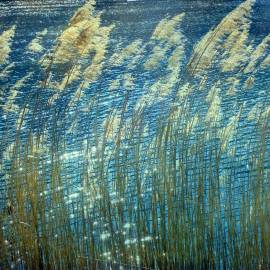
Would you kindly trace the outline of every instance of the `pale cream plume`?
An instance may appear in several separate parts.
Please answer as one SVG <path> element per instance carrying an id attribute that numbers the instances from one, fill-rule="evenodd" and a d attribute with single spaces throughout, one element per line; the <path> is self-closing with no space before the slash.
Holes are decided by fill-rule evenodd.
<path id="1" fill-rule="evenodd" d="M 162 77 L 152 84 L 152 85 L 148 86 L 148 90 L 146 94 L 142 95 L 138 100 L 135 107 L 137 109 L 141 109 L 146 106 L 150 106 L 156 102 L 161 101 L 161 100 L 169 95 L 179 80 L 179 75 L 180 67 L 173 69 L 175 70 Z"/>
<path id="2" fill-rule="evenodd" d="M 161 62 L 165 57 L 168 49 L 170 47 L 166 46 L 162 47 L 161 45 L 156 45 L 153 49 L 150 56 L 146 61 L 144 64 L 144 68 L 147 70 L 152 70 L 157 68 L 160 66 Z"/>
<path id="3" fill-rule="evenodd" d="M 230 142 L 234 135 L 235 134 L 237 125 L 239 121 L 240 115 L 240 111 L 238 114 L 231 117 L 228 124 L 219 131 L 219 136 L 221 143 L 221 151 L 223 152 L 225 151 L 227 147 L 229 142 Z"/>
<path id="4" fill-rule="evenodd" d="M 270 117 L 270 106 L 269 106 L 267 107 L 266 107 L 264 111 L 262 113 L 262 117 L 265 118 L 269 119 Z"/>
<path id="5" fill-rule="evenodd" d="M 254 83 L 255 79 L 256 78 L 252 75 L 248 77 L 244 84 L 244 88 L 248 89 L 252 87 Z"/>
<path id="6" fill-rule="evenodd" d="M 117 77 L 116 79 L 110 82 L 109 89 L 110 91 L 117 90 L 120 88 L 120 77 Z"/>
<path id="7" fill-rule="evenodd" d="M 250 53 L 250 56 L 249 63 L 245 68 L 243 72 L 245 73 L 249 73 L 254 71 L 256 68 L 260 60 L 267 55 L 267 50 L 270 46 L 270 34 L 266 36 L 262 41 L 255 49 L 255 50 Z"/>
<path id="8" fill-rule="evenodd" d="M 251 121 L 255 121 L 253 120 L 257 121 L 259 119 L 262 109 L 261 110 L 262 104 L 259 102 L 257 102 L 252 108 L 249 112 L 247 116 L 247 120 Z"/>
<path id="9" fill-rule="evenodd" d="M 179 46 L 175 48 L 172 54 L 169 58 L 168 60 L 168 64 L 167 69 L 171 71 L 173 71 L 175 68 L 180 66 L 182 62 L 184 55 L 184 46 Z M 182 45 L 184 44 L 183 42 Z"/>
<path id="10" fill-rule="evenodd" d="M 166 19 L 161 20 L 155 29 L 152 35 L 151 39 L 154 39 L 164 41 L 171 41 L 171 42 L 176 44 L 178 43 L 178 39 L 176 39 L 175 41 L 176 36 L 178 38 L 178 36 L 174 35 L 177 33 L 176 30 L 177 25 L 182 22 L 183 19 L 185 15 L 185 13 L 180 13 L 182 14 L 179 14 L 170 19 L 164 18 Z"/>
<path id="11" fill-rule="evenodd" d="M 238 29 L 233 30 L 233 31 L 225 41 L 224 45 L 223 45 L 225 50 L 222 56 L 223 60 L 221 61 L 220 65 L 222 72 L 230 72 L 234 71 L 238 69 L 249 61 L 249 57 L 251 52 L 251 47 L 248 46 L 248 39 L 250 27 L 250 22 L 245 22 L 241 28 L 241 29 L 236 28 Z"/>
<path id="12" fill-rule="evenodd" d="M 133 74 L 127 73 L 123 75 L 123 81 L 124 79 L 123 85 L 125 88 L 125 89 L 129 90 L 133 89 L 135 85 L 134 80 L 135 82 L 135 78 L 131 75 Z"/>
<path id="13" fill-rule="evenodd" d="M 9 112 L 17 112 L 18 108 L 18 107 L 15 103 L 16 98 L 19 93 L 20 93 L 19 90 L 24 86 L 27 81 L 33 74 L 33 72 L 30 72 L 20 79 L 10 88 L 9 95 L 7 98 L 7 102 L 2 106 L 4 111 Z"/>
<path id="14" fill-rule="evenodd" d="M 263 61 L 260 66 L 260 68 L 265 69 L 267 69 L 270 65 L 270 53 Z"/>
<path id="15" fill-rule="evenodd" d="M 166 55 L 168 50 L 174 46 L 178 46 L 174 50 L 172 54 L 169 59 L 168 70 L 172 70 L 176 67 L 180 66 L 184 53 L 185 37 L 181 31 L 181 29 L 176 29 L 176 27 L 180 25 L 186 13 L 182 13 L 177 15 L 170 19 L 166 18 L 160 21 L 153 32 L 151 38 L 152 42 L 158 42 L 158 44 L 154 46 L 151 53 L 149 57 L 144 64 L 144 68 L 147 70 L 152 70 L 158 68 L 162 61 L 166 59 Z"/>
<path id="16" fill-rule="evenodd" d="M 135 40 L 124 48 L 117 52 L 112 55 L 109 61 L 110 65 L 114 66 L 123 64 L 126 61 L 140 54 L 142 49 L 143 49 L 142 42 L 142 40 L 141 39 L 137 39 Z"/>
<path id="17" fill-rule="evenodd" d="M 10 76 L 10 74 L 12 71 L 12 69 L 15 65 L 15 63 L 13 62 L 9 64 L 0 72 L 0 79 L 4 79 Z"/>
<path id="18" fill-rule="evenodd" d="M 211 126 L 215 125 L 218 121 L 220 121 L 222 115 L 220 106 L 221 102 L 220 95 L 219 97 L 220 90 L 221 89 L 216 86 L 218 85 L 214 85 L 210 90 L 206 98 L 206 101 L 210 104 L 206 115 L 205 117 L 205 121 Z"/>
<path id="19" fill-rule="evenodd" d="M 100 14 L 94 15 L 93 10 L 92 1 L 86 3 L 83 7 L 79 8 L 70 21 L 68 28 L 65 30 L 63 32 L 58 39 L 59 42 L 54 53 L 54 63 L 64 63 L 68 62 L 73 61 L 78 57 L 87 56 L 89 52 L 94 48 L 91 42 L 91 38 L 97 34 L 101 23 L 100 18 Z"/>
<path id="20" fill-rule="evenodd" d="M 40 32 L 37 33 L 35 38 L 29 43 L 27 47 L 30 51 L 38 53 L 42 52 L 44 49 L 42 45 L 41 45 L 43 37 L 48 34 L 47 28 L 46 28 Z"/>
<path id="21" fill-rule="evenodd" d="M 0 65 L 4 64 L 8 61 L 9 55 L 11 51 L 11 47 L 13 36 L 14 38 L 16 26 L 15 25 L 13 26 L 7 30 L 3 32 L 0 36 Z"/>
<path id="22" fill-rule="evenodd" d="M 114 27 L 112 24 L 111 26 L 105 27 L 99 27 L 98 31 L 95 34 L 92 38 L 92 52 L 94 52 L 95 53 L 91 63 L 84 71 L 82 75 L 84 79 L 84 86 L 85 88 L 99 77 L 102 71 L 104 65 L 104 61 L 107 48 L 109 41 L 109 37 L 111 32 Z"/>
<path id="23" fill-rule="evenodd" d="M 114 25 L 106 26 L 101 26 L 101 13 L 96 12 L 94 8 L 95 1 L 86 1 L 86 4 L 79 8 L 71 19 L 66 29 L 62 33 L 57 40 L 58 42 L 54 49 L 53 53 L 49 55 L 45 55 L 42 60 L 43 67 L 49 72 L 46 82 L 51 88 L 61 92 L 67 87 L 73 83 L 77 82 L 81 79 L 83 79 L 79 87 L 79 94 L 74 94 L 74 100 L 69 103 L 73 104 L 78 101 L 78 97 L 82 96 L 83 90 L 88 87 L 91 83 L 97 80 L 103 70 L 105 55 L 109 41 L 109 37 Z M 53 95 L 49 102 L 52 103 L 61 95 L 58 93 Z M 57 72 L 56 76 L 52 76 L 53 71 Z M 56 66 L 56 69 L 51 69 L 51 66 Z M 50 78 L 57 78 L 56 81 Z"/>
<path id="24" fill-rule="evenodd" d="M 236 94 L 237 90 L 237 88 L 240 84 L 240 80 L 236 77 L 229 77 L 227 80 L 229 84 L 229 88 L 226 94 L 232 96 Z"/>
<path id="25" fill-rule="evenodd" d="M 243 25 L 249 25 L 250 21 L 250 16 L 255 0 L 247 0 L 241 4 L 235 9 L 231 12 L 213 29 L 208 32 L 198 43 L 194 48 L 193 52 L 188 64 L 188 69 L 191 74 L 195 74 L 200 73 L 211 67 L 213 63 L 215 58 L 218 56 L 224 42 L 224 39 L 228 38 L 231 33 L 237 29 L 242 30 Z M 244 42 L 246 38 L 245 32 L 242 37 Z"/>
<path id="26" fill-rule="evenodd" d="M 193 90 L 193 86 L 189 83 L 187 83 L 183 85 L 178 89 L 177 96 L 180 101 L 184 101 L 189 95 Z"/>
<path id="27" fill-rule="evenodd" d="M 177 15 L 170 19 L 166 18 L 164 19 L 158 24 L 153 32 L 149 45 L 156 44 L 153 48 L 151 53 L 147 60 L 144 63 L 144 68 L 149 71 L 153 70 L 159 67 L 163 60 L 166 64 L 166 73 L 158 79 L 151 85 L 146 85 L 147 89 L 148 89 L 147 93 L 138 99 L 136 106 L 137 109 L 152 105 L 154 103 L 160 101 L 166 97 L 171 94 L 172 91 L 179 81 L 180 76 L 181 66 L 185 52 L 185 45 L 186 39 L 182 31 L 179 27 L 185 15 L 186 14 L 182 13 Z M 170 49 L 172 51 L 170 56 L 166 57 Z"/>

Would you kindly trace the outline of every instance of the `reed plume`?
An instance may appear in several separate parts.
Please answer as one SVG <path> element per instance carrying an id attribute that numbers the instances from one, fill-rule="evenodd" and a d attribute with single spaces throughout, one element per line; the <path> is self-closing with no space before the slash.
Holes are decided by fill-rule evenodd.
<path id="1" fill-rule="evenodd" d="M 182 40 L 182 41 L 173 51 L 171 56 L 169 57 L 168 62 L 167 70 L 172 71 L 174 71 L 177 67 L 181 66 L 185 53 L 184 46 L 185 43 L 183 39 Z"/>
<path id="2" fill-rule="evenodd" d="M 101 73 L 103 66 L 103 62 L 109 40 L 109 36 L 114 26 L 101 26 L 101 13 L 95 12 L 94 7 L 95 1 L 87 1 L 85 5 L 78 9 L 71 19 L 66 29 L 62 33 L 57 40 L 57 43 L 52 54 L 43 56 L 42 62 L 44 67 L 50 71 L 52 65 L 57 66 L 59 70 L 64 70 L 64 77 L 60 82 L 58 81 L 51 82 L 52 88 L 60 88 L 57 90 L 62 90 L 83 76 L 84 80 L 83 88 L 87 88 L 89 84 L 96 80 Z M 52 77 L 50 73 L 47 80 Z M 60 74 L 55 74 L 59 77 Z"/>
<path id="3" fill-rule="evenodd" d="M 135 79 L 132 75 L 131 73 L 126 73 L 125 75 L 124 73 L 123 80 L 124 80 L 123 85 L 126 88 L 124 89 L 130 90 L 134 88 L 135 84 Z"/>
<path id="4" fill-rule="evenodd" d="M 260 68 L 265 69 L 267 69 L 270 65 L 270 53 L 262 62 L 260 66 Z"/>
<path id="5" fill-rule="evenodd" d="M 259 102 L 257 102 L 251 109 L 248 114 L 247 116 L 247 120 L 250 121 L 258 121 L 260 117 L 262 111 L 261 107 L 262 109 L 262 104 Z"/>
<path id="6" fill-rule="evenodd" d="M 114 90 L 118 90 L 120 86 L 120 77 L 116 77 L 118 78 L 110 82 L 109 89 L 107 90 L 113 91 Z"/>
<path id="7" fill-rule="evenodd" d="M 45 28 L 45 29 L 41 31 L 36 33 L 36 37 L 29 43 L 27 47 L 28 49 L 29 50 L 36 53 L 41 53 L 44 49 L 41 43 L 42 43 L 42 38 L 43 40 L 44 36 L 46 36 L 48 32 L 47 28 Z"/>
<path id="8" fill-rule="evenodd" d="M 135 40 L 124 48 L 122 48 L 119 52 L 115 52 L 111 57 L 109 60 L 109 63 L 113 66 L 120 65 L 124 63 L 128 60 L 140 54 L 142 49 L 142 41 L 141 39 L 137 39 Z"/>
<path id="9" fill-rule="evenodd" d="M 229 83 L 229 88 L 226 93 L 227 95 L 232 96 L 236 94 L 239 86 L 240 84 L 240 80 L 241 79 L 237 78 L 237 76 L 232 76 L 234 77 L 230 77 L 227 79 L 228 85 Z"/>
<path id="10" fill-rule="evenodd" d="M 160 21 L 154 30 L 150 40 L 150 44 L 157 43 L 153 48 L 149 58 L 145 62 L 143 67 L 147 70 L 152 70 L 158 68 L 161 64 L 161 62 L 165 61 L 168 51 L 173 47 L 175 47 L 172 54 L 169 59 L 168 70 L 173 70 L 180 65 L 183 58 L 185 46 L 186 39 L 184 35 L 179 27 L 180 26 L 185 15 L 185 12 L 177 15 L 170 19 L 166 18 Z"/>
<path id="11" fill-rule="evenodd" d="M 207 112 L 205 117 L 205 121 L 210 124 L 210 126 L 216 125 L 215 124 L 219 121 L 220 121 L 222 114 L 220 106 L 221 104 L 221 100 L 219 94 L 221 89 L 215 85 L 210 89 L 210 90 L 206 98 L 206 101 L 210 104 Z"/>
<path id="12" fill-rule="evenodd" d="M 156 81 L 152 84 L 150 85 L 146 84 L 147 90 L 147 92 L 138 99 L 135 106 L 136 110 L 144 108 L 152 105 L 157 102 L 160 102 L 165 98 L 170 95 L 172 91 L 176 85 L 178 81 L 180 74 L 179 75 L 180 70 L 180 66 L 174 68 L 174 70 L 163 76 Z"/>
<path id="13" fill-rule="evenodd" d="M 190 82 L 189 82 L 185 84 L 181 86 L 180 86 L 177 92 L 177 97 L 179 101 L 183 101 L 186 100 L 186 99 L 194 89 L 194 85 L 193 87 Z"/>
<path id="14" fill-rule="evenodd" d="M 14 25 L 7 30 L 3 32 L 0 36 L 0 65 L 2 65 L 6 63 L 8 61 L 9 55 L 11 51 L 12 40 L 15 34 L 16 26 Z"/>
<path id="15" fill-rule="evenodd" d="M 148 71 L 153 71 L 159 68 L 165 67 L 166 69 L 165 74 L 161 76 L 152 84 L 145 84 L 147 91 L 144 95 L 139 98 L 136 104 L 136 109 L 140 108 L 141 109 L 147 106 L 152 106 L 155 102 L 159 102 L 170 95 L 176 86 L 179 80 L 185 53 L 185 49 L 186 39 L 180 27 L 185 14 L 181 13 L 170 19 L 166 18 L 159 23 L 154 30 L 149 43 L 148 46 L 152 46 L 154 44 L 150 55 L 144 63 L 144 68 Z M 170 54 L 169 59 L 167 56 L 170 50 Z"/>
<path id="16" fill-rule="evenodd" d="M 147 70 L 151 70 L 159 68 L 160 65 L 162 60 L 164 60 L 167 53 L 167 51 L 169 48 L 170 47 L 166 46 L 163 47 L 159 45 L 158 45 L 154 47 L 149 58 L 145 61 L 144 66 L 145 69 Z"/>
<path id="17" fill-rule="evenodd" d="M 15 103 L 16 99 L 16 98 L 20 92 L 19 91 L 26 83 L 33 74 L 33 72 L 29 72 L 23 77 L 17 81 L 14 85 L 10 87 L 9 92 L 9 94 L 5 103 L 2 107 L 5 112 L 18 112 L 19 108 L 17 104 Z"/>
<path id="18" fill-rule="evenodd" d="M 65 63 L 73 61 L 78 57 L 87 56 L 90 51 L 93 50 L 93 46 L 91 43 L 91 38 L 96 34 L 100 26 L 100 13 L 94 16 L 92 12 L 92 4 L 87 3 L 77 11 L 71 19 L 67 29 L 65 29 L 58 39 L 59 45 L 56 49 L 54 53 L 54 63 Z"/>
<path id="19" fill-rule="evenodd" d="M 5 79 L 10 76 L 10 74 L 12 71 L 15 65 L 15 63 L 13 62 L 9 64 L 0 72 L 0 79 L 3 79 L 1 80 Z"/>
<path id="20" fill-rule="evenodd" d="M 244 88 L 248 89 L 252 87 L 254 83 L 255 79 L 255 76 L 251 75 L 252 76 L 249 76 L 246 80 L 244 84 Z"/>
<path id="21" fill-rule="evenodd" d="M 255 49 L 251 52 L 250 53 L 250 57 L 248 65 L 247 65 L 243 71 L 245 73 L 249 73 L 254 72 L 257 67 L 259 64 L 260 60 L 267 56 L 268 51 L 267 51 L 270 47 L 270 34 L 268 35 L 267 35 Z"/>
<path id="22" fill-rule="evenodd" d="M 218 132 L 220 140 L 221 146 L 220 150 L 223 152 L 225 151 L 229 143 L 232 139 L 234 135 L 236 132 L 236 128 L 239 121 L 240 115 L 240 111 L 239 113 L 233 116 L 229 119 L 229 123 Z"/>
<path id="23" fill-rule="evenodd" d="M 173 44 L 178 44 L 178 39 L 175 40 L 175 37 L 178 37 L 176 28 L 178 24 L 180 24 L 182 21 L 185 15 L 185 13 L 180 13 L 182 14 L 179 14 L 170 19 L 166 18 L 160 21 L 156 27 L 152 35 L 151 39 L 153 39 L 163 41 L 168 41 L 172 43 Z"/>
<path id="24" fill-rule="evenodd" d="M 250 22 L 246 22 L 242 25 L 241 29 L 237 29 L 232 32 L 225 41 L 223 45 L 224 52 L 221 57 L 222 57 L 222 60 L 220 61 L 220 65 L 222 72 L 230 72 L 237 71 L 249 61 L 249 57 L 251 53 L 251 48 L 248 44 L 248 40 L 250 27 Z"/>
<path id="25" fill-rule="evenodd" d="M 202 73 L 206 70 L 210 68 L 222 49 L 222 45 L 227 38 L 233 39 L 237 36 L 242 35 L 242 39 L 241 43 L 245 42 L 247 33 L 244 31 L 243 33 L 243 26 L 248 26 L 250 23 L 250 17 L 251 13 L 255 0 L 247 0 L 241 4 L 226 16 L 215 28 L 211 30 L 205 35 L 201 39 L 194 48 L 190 59 L 188 63 L 188 68 L 189 72 L 193 75 Z M 224 70 L 231 69 L 230 63 L 228 67 L 224 66 Z M 232 69 L 236 64 L 232 62 Z M 235 32 L 238 28 L 239 32 Z M 234 34 L 231 33 L 234 32 Z"/>

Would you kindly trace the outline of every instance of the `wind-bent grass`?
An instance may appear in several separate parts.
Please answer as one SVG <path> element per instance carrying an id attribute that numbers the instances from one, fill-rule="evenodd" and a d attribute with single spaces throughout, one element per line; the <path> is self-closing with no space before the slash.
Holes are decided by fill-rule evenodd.
<path id="1" fill-rule="evenodd" d="M 185 38 L 181 30 L 177 31 L 177 26 L 183 19 L 183 14 L 162 20 L 155 29 L 149 43 L 145 44 L 140 40 L 136 40 L 106 61 L 106 50 L 112 27 L 101 27 L 100 14 L 95 13 L 92 0 L 84 6 L 72 17 L 67 28 L 58 39 L 59 43 L 46 63 L 44 79 L 38 91 L 49 89 L 55 91 L 48 98 L 43 108 L 39 108 L 41 100 L 39 91 L 35 96 L 33 115 L 26 117 L 30 110 L 25 104 L 18 115 L 15 140 L 2 154 L 1 168 L 4 173 L 4 190 L 0 215 L 0 269 L 7 269 L 242 269 L 268 269 L 270 265 L 270 194 L 270 112 L 267 101 L 256 104 L 248 113 L 245 104 L 228 111 L 222 106 L 228 90 L 234 96 L 239 91 L 230 87 L 244 89 L 246 75 L 255 76 L 261 64 L 266 63 L 268 38 L 264 39 L 255 49 L 250 62 L 246 60 L 250 14 L 254 1 L 247 0 L 221 22 L 216 29 L 210 31 L 197 45 L 186 67 L 182 64 L 185 58 Z M 112 110 L 100 121 L 103 107 L 99 104 L 101 92 L 96 93 L 85 109 L 80 111 L 79 105 L 90 83 L 97 79 L 106 63 L 114 67 L 127 64 L 127 71 L 107 89 L 116 89 L 123 83 L 124 89 L 120 105 Z M 137 100 L 134 110 L 129 114 L 131 96 L 136 84 L 136 75 L 132 71 L 137 55 L 148 46 L 154 45 L 153 54 L 143 62 L 143 67 L 149 71 L 162 64 L 156 58 L 162 48 L 172 53 L 165 65 L 166 74 L 154 82 L 144 84 L 150 90 Z M 148 110 L 154 107 L 158 97 L 174 96 L 171 105 L 149 130 Z M 228 78 L 228 85 L 224 85 L 209 76 L 208 69 L 214 57 L 222 56 L 218 66 L 224 74 L 238 68 L 243 71 Z M 70 136 L 74 139 L 80 113 L 87 113 L 85 139 L 75 151 L 71 149 Z M 15 106 L 14 93 L 18 86 L 13 88 L 3 109 L 8 113 L 7 107 L 11 101 Z M 243 144 L 240 138 L 250 123 L 251 131 Z M 236 49 L 233 45 L 234 39 L 240 36 L 244 39 Z M 51 123 L 46 122 L 46 108 L 51 108 Z M 231 62 L 233 55 L 243 55 L 242 60 Z M 82 67 L 86 56 L 91 56 L 92 62 Z M 67 68 L 63 74 L 60 61 L 68 62 Z M 60 110 L 53 106 L 60 100 L 64 102 Z M 19 87 L 33 74 L 24 77 L 19 81 Z M 182 69 L 190 73 L 190 77 L 182 77 Z M 220 43 L 225 38 L 227 43 L 222 49 Z M 86 42 L 91 36 L 93 44 Z M 33 44 L 42 40 L 36 37 Z M 66 92 L 71 93 L 71 97 L 64 96 Z M 153 42 L 161 42 L 163 48 Z M 100 48 L 98 40 L 104 42 Z M 42 47 L 31 45 L 32 49 Z"/>

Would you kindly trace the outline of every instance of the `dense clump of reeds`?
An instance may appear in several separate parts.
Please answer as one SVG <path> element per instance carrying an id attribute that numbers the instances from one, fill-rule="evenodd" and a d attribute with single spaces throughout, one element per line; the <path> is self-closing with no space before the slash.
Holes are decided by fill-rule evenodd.
<path id="1" fill-rule="evenodd" d="M 15 140 L 2 151 L 1 169 L 4 173 L 3 181 L 5 186 L 0 211 L 0 269 L 232 269 L 268 269 L 270 265 L 270 194 L 270 125 L 270 112 L 268 100 L 258 103 L 250 110 L 242 103 L 228 111 L 222 106 L 226 95 L 235 95 L 247 86 L 253 87 L 249 80 L 268 65 L 269 37 L 265 38 L 257 47 L 249 44 L 248 37 L 253 1 L 247 0 L 233 11 L 213 30 L 206 34 L 196 46 L 186 68 L 184 64 L 186 39 L 179 26 L 184 18 L 184 14 L 162 20 L 155 29 L 148 43 L 144 44 L 142 40 L 136 40 L 106 60 L 106 52 L 112 27 L 101 27 L 101 16 L 95 12 L 92 0 L 77 11 L 57 41 L 51 53 L 46 53 L 41 60 L 45 78 L 37 90 L 53 91 L 44 108 L 54 108 L 49 124 L 43 117 L 48 112 L 40 110 L 40 91 L 36 96 L 33 117 L 27 104 L 20 108 L 15 99 L 24 83 L 31 77 L 32 73 L 25 76 L 12 87 L 3 107 L 6 114 L 10 113 L 12 107 L 19 111 L 15 129 L 16 133 Z M 85 139 L 75 151 L 70 150 L 69 136 L 75 136 L 80 102 L 87 87 L 97 79 L 106 64 L 114 68 L 119 65 L 126 65 L 127 72 L 110 83 L 108 89 L 112 92 L 121 85 L 124 89 L 120 106 L 111 110 L 106 117 L 100 121 L 99 91 L 81 112 L 96 116 L 88 118 L 89 131 Z M 140 53 L 149 48 L 152 54 L 141 64 L 149 73 L 164 65 L 165 74 L 154 81 L 144 83 L 143 90 L 148 89 L 137 101 L 131 114 L 127 114 L 132 93 L 136 84 L 136 76 L 132 69 L 141 62 Z M 159 116 L 151 131 L 145 111 L 173 95 L 169 109 Z M 230 73 L 226 84 L 208 78 L 208 71 L 215 63 L 222 73 Z M 38 34 L 28 47 L 31 51 L 41 53 L 43 49 L 41 37 L 46 36 L 46 31 Z M 65 92 L 72 92 L 60 113 L 52 105 L 65 96 Z M 241 144 L 239 139 L 248 123 L 252 128 L 249 136 Z M 14 33 L 4 33 L 7 45 Z M 181 78 L 183 69 L 191 74 L 187 77 Z M 35 129 L 35 121 L 41 122 L 41 127 Z M 65 121 L 72 123 L 66 128 Z"/>

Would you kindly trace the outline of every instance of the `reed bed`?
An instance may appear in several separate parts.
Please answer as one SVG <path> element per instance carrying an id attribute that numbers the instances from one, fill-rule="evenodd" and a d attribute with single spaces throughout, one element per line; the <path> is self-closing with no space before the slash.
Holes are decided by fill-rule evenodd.
<path id="1" fill-rule="evenodd" d="M 35 87 L 23 104 L 17 102 L 16 97 L 23 94 L 23 87 L 34 74 L 28 73 L 11 88 L 1 108 L 6 117 L 16 114 L 12 143 L 8 144 L 10 134 L 8 130 L 2 137 L 1 159 L 2 183 L 0 215 L 0 269 L 270 269 L 270 109 L 267 97 L 250 108 L 243 102 L 236 103 L 242 92 L 254 91 L 255 80 L 269 63 L 269 36 L 265 37 L 257 46 L 249 40 L 249 33 L 255 1 L 247 0 L 229 14 L 200 40 L 189 57 L 185 51 L 186 39 L 181 28 L 185 13 L 163 19 L 157 26 L 148 42 L 137 40 L 107 56 L 113 25 L 102 27 L 101 14 L 95 11 L 94 1 L 89 1 L 74 14 L 67 26 L 57 39 L 53 48 L 39 57 L 40 72 L 44 78 Z M 126 70 L 110 83 L 108 90 L 113 96 L 120 87 L 119 103 L 106 112 L 104 117 L 99 79 L 105 69 L 122 67 Z M 134 101 L 133 97 L 137 81 L 135 70 L 139 67 L 155 75 L 156 70 L 164 70 L 163 74 L 143 84 L 141 96 Z M 14 26 L 0 36 L 5 47 L 1 53 L 7 61 L 16 27 Z M 43 53 L 42 39 L 46 38 L 47 30 L 40 31 L 28 46 L 31 53 Z M 149 119 L 150 112 L 161 104 L 169 104 L 161 114 L 156 114 L 154 124 Z M 81 114 L 88 115 L 84 120 L 84 140 L 78 141 Z M 1 67 L 0 78 L 5 77 L 13 66 L 7 62 Z M 227 82 L 221 84 L 219 75 L 210 73 L 214 66 Z M 142 61 L 141 53 L 150 50 L 150 55 Z M 234 106 L 228 103 L 228 97 L 236 97 Z M 88 101 L 90 87 L 97 89 Z"/>

